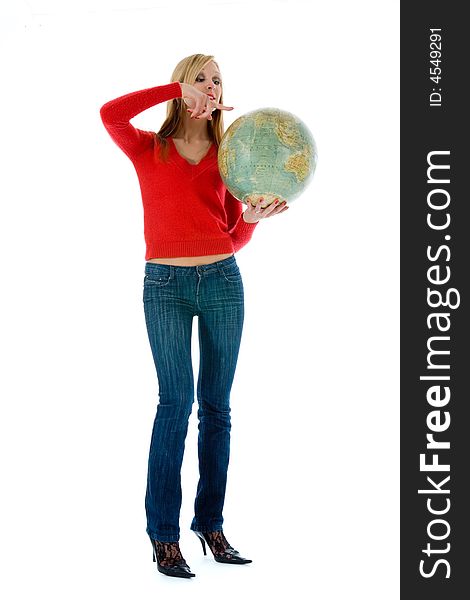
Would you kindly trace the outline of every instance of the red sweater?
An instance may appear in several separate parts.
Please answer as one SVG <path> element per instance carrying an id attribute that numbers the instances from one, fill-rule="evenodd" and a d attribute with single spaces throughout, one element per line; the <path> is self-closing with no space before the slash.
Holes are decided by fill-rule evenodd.
<path id="1" fill-rule="evenodd" d="M 114 141 L 132 161 L 140 184 L 144 213 L 144 233 L 146 245 L 145 261 L 154 258 L 197 256 L 236 252 L 249 242 L 257 223 L 248 223 L 243 220 L 243 204 L 234 198 L 226 188 L 220 176 L 217 158 L 218 147 L 213 142 L 205 157 L 196 165 L 190 163 L 179 154 L 171 137 L 166 139 L 169 144 L 168 163 L 159 158 L 159 145 L 153 133 L 136 128 L 128 121 L 141 112 L 157 104 L 182 96 L 182 89 L 178 81 L 130 93 L 108 102 L 101 107 L 100 113 L 104 126 Z"/>

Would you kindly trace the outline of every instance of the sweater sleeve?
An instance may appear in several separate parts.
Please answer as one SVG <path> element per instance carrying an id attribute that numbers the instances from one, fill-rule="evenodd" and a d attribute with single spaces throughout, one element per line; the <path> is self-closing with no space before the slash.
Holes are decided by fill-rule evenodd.
<path id="1" fill-rule="evenodd" d="M 131 160 L 150 146 L 153 142 L 153 133 L 135 128 L 129 121 L 138 114 L 155 105 L 176 98 L 182 97 L 182 89 L 180 83 L 176 81 L 171 83 L 126 94 L 108 102 L 101 107 L 100 114 L 104 126 L 113 140 L 126 154 Z"/>
<path id="2" fill-rule="evenodd" d="M 227 216 L 228 232 L 233 242 L 234 252 L 238 251 L 250 241 L 255 228 L 259 221 L 255 223 L 247 223 L 243 218 L 243 203 L 238 200 L 226 189 L 224 203 Z"/>

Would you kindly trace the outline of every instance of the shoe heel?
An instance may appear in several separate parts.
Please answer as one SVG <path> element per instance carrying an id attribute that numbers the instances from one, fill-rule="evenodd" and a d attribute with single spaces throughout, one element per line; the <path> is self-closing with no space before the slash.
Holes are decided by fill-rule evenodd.
<path id="1" fill-rule="evenodd" d="M 156 562 L 156 542 L 151 537 L 150 539 L 152 546 L 153 558 L 153 562 Z"/>
<path id="2" fill-rule="evenodd" d="M 207 555 L 206 550 L 206 546 L 205 542 L 202 538 L 198 536 L 201 542 L 204 554 L 205 555 Z"/>

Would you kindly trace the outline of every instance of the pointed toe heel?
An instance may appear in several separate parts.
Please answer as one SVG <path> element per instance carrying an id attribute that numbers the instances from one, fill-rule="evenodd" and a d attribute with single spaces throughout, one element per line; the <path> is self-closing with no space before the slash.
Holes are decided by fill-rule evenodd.
<path id="1" fill-rule="evenodd" d="M 204 554 L 206 556 L 206 542 L 210 549 L 216 562 L 230 564 L 244 564 L 251 563 L 253 560 L 242 557 L 239 552 L 230 545 L 222 532 L 210 532 L 212 533 L 216 533 L 218 539 L 212 540 L 207 532 L 194 531 L 195 535 L 200 539 Z"/>
<path id="2" fill-rule="evenodd" d="M 187 563 L 179 551 L 179 558 L 175 559 L 172 565 L 167 566 L 163 566 L 160 562 L 164 557 L 161 550 L 160 551 L 156 540 L 150 538 L 153 551 L 153 562 L 157 562 L 157 568 L 159 572 L 168 576 L 176 577 L 189 578 L 195 577 L 195 573 L 192 573 L 188 564 Z"/>

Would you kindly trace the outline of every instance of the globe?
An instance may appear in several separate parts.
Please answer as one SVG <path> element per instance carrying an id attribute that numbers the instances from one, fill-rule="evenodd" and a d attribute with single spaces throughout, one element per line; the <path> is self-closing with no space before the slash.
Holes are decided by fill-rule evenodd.
<path id="1" fill-rule="evenodd" d="M 276 199 L 289 203 L 301 195 L 310 182 L 316 168 L 317 152 L 315 141 L 310 131 L 300 119 L 289 112 L 274 108 L 263 108 L 246 113 L 233 122 L 225 132 L 220 143 L 218 153 L 218 164 L 221 177 L 227 189 L 238 200 L 246 204 L 249 200 L 254 207 L 262 196 L 265 200 L 265 207 Z"/>

